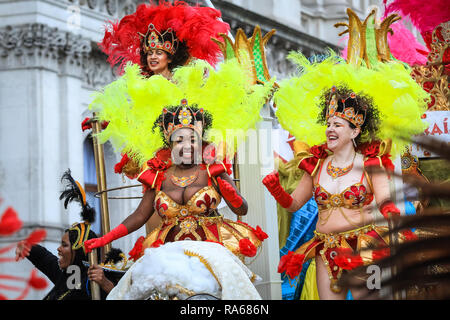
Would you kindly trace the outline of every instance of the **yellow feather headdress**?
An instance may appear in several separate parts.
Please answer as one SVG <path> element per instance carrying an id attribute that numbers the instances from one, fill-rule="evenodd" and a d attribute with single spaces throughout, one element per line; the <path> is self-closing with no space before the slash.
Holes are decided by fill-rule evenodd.
<path id="1" fill-rule="evenodd" d="M 392 139 L 391 155 L 399 155 L 408 143 L 403 138 L 422 133 L 426 129 L 426 125 L 420 118 L 426 110 L 426 101 L 430 96 L 412 79 L 410 67 L 389 58 L 389 52 L 386 39 L 382 35 L 388 32 L 388 26 L 398 18 L 393 16 L 385 19 L 380 30 L 375 22 L 375 12 L 371 13 L 362 24 L 355 15 L 348 9 L 349 19 L 348 25 L 353 43 L 349 44 L 359 54 L 355 59 L 345 60 L 337 56 L 332 50 L 323 62 L 310 62 L 303 54 L 293 52 L 287 57 L 298 66 L 299 74 L 280 83 L 280 87 L 274 96 L 274 101 L 277 107 L 276 115 L 281 125 L 300 141 L 304 141 L 311 146 L 325 142 L 325 127 L 324 123 L 318 123 L 321 101 L 325 93 L 333 87 L 344 87 L 359 96 L 368 98 L 372 103 L 371 107 L 377 109 L 380 119 L 378 131 L 374 133 L 377 140 Z M 368 142 L 369 136 L 363 134 L 361 142 Z"/>
<path id="2" fill-rule="evenodd" d="M 427 110 L 425 100 L 429 96 L 411 77 L 409 71 L 403 64 L 394 62 L 381 63 L 370 69 L 361 66 L 357 67 L 347 63 L 330 51 L 330 56 L 320 63 L 310 62 L 300 53 L 290 53 L 289 58 L 298 65 L 301 71 L 300 76 L 281 81 L 279 90 L 275 93 L 274 98 L 277 108 L 276 114 L 281 125 L 299 140 L 307 143 L 311 146 L 325 142 L 325 125 L 318 123 L 318 116 L 321 111 L 320 106 L 322 95 L 333 86 L 341 86 L 349 89 L 359 95 L 370 97 L 373 102 L 373 107 L 377 108 L 380 116 L 380 126 L 376 136 L 379 140 L 392 139 L 392 154 L 399 155 L 407 143 L 401 137 L 419 134 L 427 127 L 421 119 L 421 115 Z"/>
<path id="3" fill-rule="evenodd" d="M 203 137 L 218 146 L 225 141 L 228 130 L 240 130 L 244 132 L 253 127 L 260 118 L 260 109 L 271 94 L 273 83 L 268 83 L 264 85 L 252 85 L 248 80 L 246 72 L 235 58 L 221 64 L 217 71 L 207 63 L 199 60 L 175 70 L 171 81 L 161 76 L 143 77 L 140 73 L 139 66 L 129 64 L 126 68 L 123 76 L 104 88 L 103 92 L 97 93 L 89 108 L 96 112 L 100 121 L 109 121 L 108 127 L 99 134 L 99 141 L 103 143 L 109 140 L 117 151 L 127 154 L 141 164 L 153 157 L 155 152 L 163 146 L 163 140 L 158 130 L 152 130 L 154 123 L 166 107 L 179 105 L 181 100 L 186 99 L 190 105 L 195 104 L 209 113 L 212 117 L 212 126 Z M 231 150 L 227 150 L 226 156 L 232 157 L 237 148 L 236 143 Z"/>

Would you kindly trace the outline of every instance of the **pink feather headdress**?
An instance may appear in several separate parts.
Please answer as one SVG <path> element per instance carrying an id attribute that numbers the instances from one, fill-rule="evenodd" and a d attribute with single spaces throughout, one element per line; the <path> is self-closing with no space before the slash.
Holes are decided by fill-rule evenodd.
<path id="1" fill-rule="evenodd" d="M 408 17 L 413 25 L 417 28 L 428 45 L 428 37 L 430 37 L 433 30 L 440 24 L 450 20 L 450 8 L 448 0 L 394 0 L 387 4 L 387 0 L 383 0 L 386 7 L 385 11 L 385 15 L 395 12 L 399 13 L 404 17 Z"/>

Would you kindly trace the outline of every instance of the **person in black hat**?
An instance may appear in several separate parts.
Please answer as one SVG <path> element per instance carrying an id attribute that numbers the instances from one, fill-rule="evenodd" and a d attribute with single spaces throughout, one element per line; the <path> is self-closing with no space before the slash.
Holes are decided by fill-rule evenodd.
<path id="1" fill-rule="evenodd" d="M 66 230 L 61 239 L 61 243 L 57 250 L 59 256 L 56 256 L 45 248 L 39 245 L 35 245 L 31 247 L 24 241 L 19 242 L 16 249 L 16 261 L 26 258 L 33 263 L 34 266 L 47 276 L 51 282 L 55 285 L 44 298 L 44 300 L 92 300 L 89 281 L 94 281 L 98 283 L 101 289 L 101 298 L 105 299 L 107 295 L 112 289 L 118 280 L 114 279 L 111 280 L 106 276 L 101 267 L 96 265 L 88 267 L 83 264 L 83 261 L 89 261 L 84 248 L 84 242 L 89 239 L 97 238 L 96 233 L 89 229 L 95 218 L 95 211 L 86 201 L 85 192 L 79 183 L 73 179 L 69 169 L 63 175 L 61 180 L 66 182 L 66 189 L 61 193 L 60 200 L 64 199 L 64 206 L 67 210 L 67 205 L 73 201 L 79 202 L 82 207 L 81 216 L 84 221 L 80 223 L 76 223 Z"/>

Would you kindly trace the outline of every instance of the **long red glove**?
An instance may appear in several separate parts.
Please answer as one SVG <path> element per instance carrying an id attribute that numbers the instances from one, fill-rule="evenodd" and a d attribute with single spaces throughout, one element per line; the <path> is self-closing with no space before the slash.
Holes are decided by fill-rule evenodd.
<path id="1" fill-rule="evenodd" d="M 278 203 L 284 208 L 288 208 L 292 205 L 293 199 L 290 194 L 287 193 L 282 187 L 279 180 L 279 175 L 277 171 L 276 173 L 272 173 L 268 175 L 263 179 L 263 183 Z"/>
<path id="2" fill-rule="evenodd" d="M 107 244 L 128 234 L 128 231 L 126 227 L 122 224 L 120 224 L 120 225 L 109 232 L 102 237 L 88 240 L 84 243 L 86 253 L 90 253 L 89 252 L 96 248 L 105 246 Z"/>
<path id="3" fill-rule="evenodd" d="M 391 216 L 400 216 L 400 211 L 395 205 L 392 201 L 387 201 L 383 203 L 380 208 L 380 212 L 381 212 L 385 219 L 389 219 L 389 213 L 391 213 Z"/>
<path id="4" fill-rule="evenodd" d="M 226 181 L 222 180 L 219 176 L 217 179 L 220 191 L 222 195 L 233 207 L 237 208 L 241 207 L 241 206 L 243 202 L 242 198 L 238 195 L 236 191 L 231 184 Z"/>

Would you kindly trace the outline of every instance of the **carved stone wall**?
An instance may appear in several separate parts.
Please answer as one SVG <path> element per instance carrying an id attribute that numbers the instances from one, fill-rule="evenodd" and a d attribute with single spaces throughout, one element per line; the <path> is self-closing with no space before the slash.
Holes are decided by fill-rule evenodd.
<path id="1" fill-rule="evenodd" d="M 65 31 L 50 27 L 44 24 L 34 23 L 0 28 L 0 70 L 6 70 L 26 68 L 46 68 L 50 70 L 62 72 L 68 72 L 67 68 L 71 68 L 71 72 L 80 73 L 83 62 L 89 58 L 92 51 L 91 41 L 78 35 Z"/>

